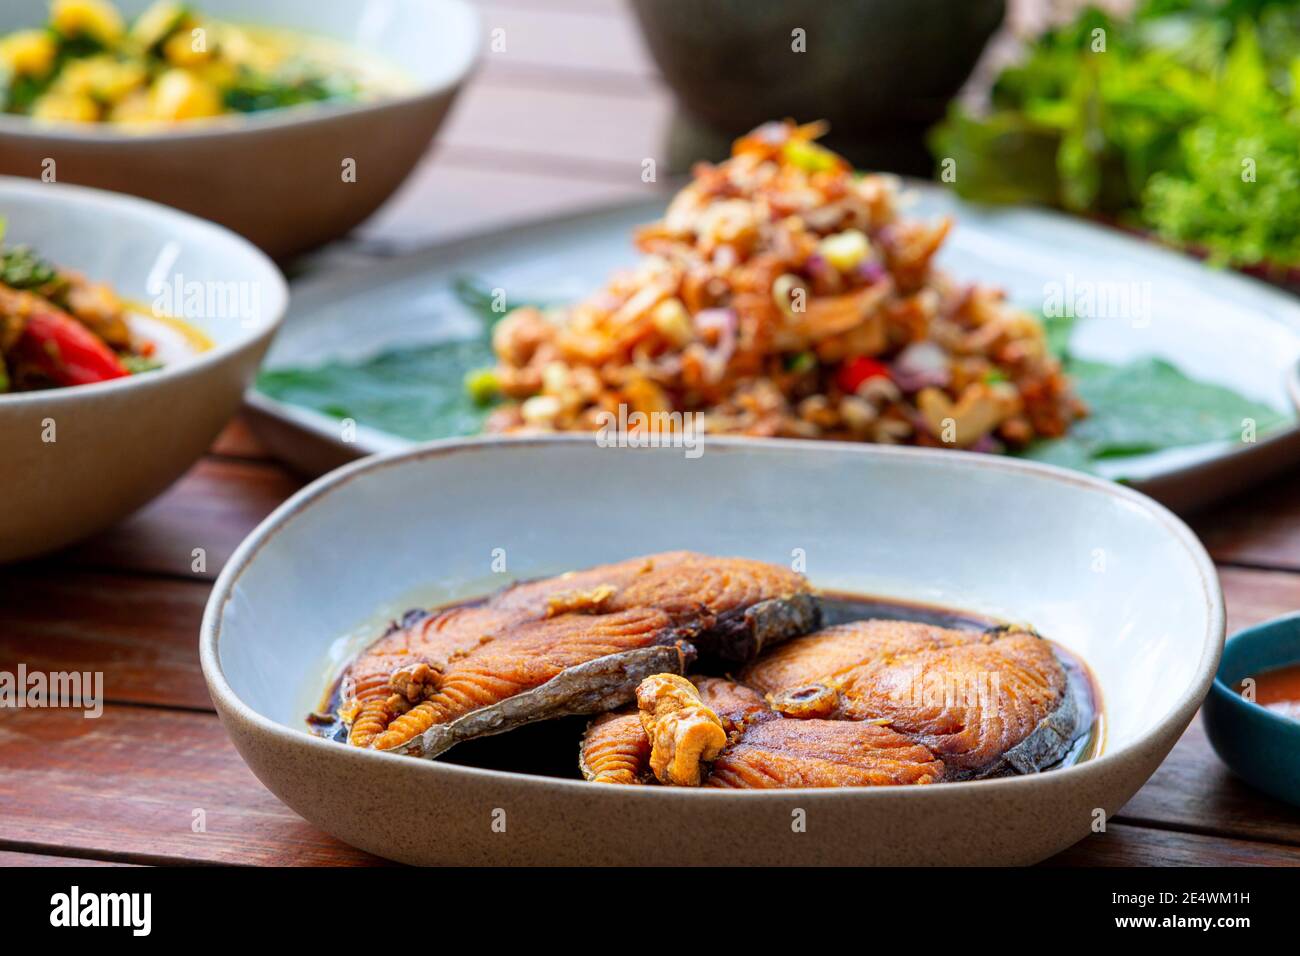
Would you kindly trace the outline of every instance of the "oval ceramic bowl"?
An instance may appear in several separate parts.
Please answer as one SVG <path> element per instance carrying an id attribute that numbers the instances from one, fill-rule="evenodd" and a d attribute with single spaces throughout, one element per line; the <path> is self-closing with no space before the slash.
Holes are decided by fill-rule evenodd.
<path id="1" fill-rule="evenodd" d="M 24 393 L 0 394 L 0 562 L 54 550 L 107 527 L 157 495 L 199 458 L 235 411 L 287 307 L 287 286 L 273 263 L 249 243 L 221 227 L 143 200 L 81 188 L 0 177 L 0 217 L 7 219 L 6 243 L 30 245 L 48 260 L 111 286 L 128 301 L 151 305 L 166 290 L 210 292 L 187 303 L 171 295 L 158 305 L 175 316 L 177 303 L 186 320 L 213 341 L 213 348 L 155 371 L 99 384 Z"/>
<path id="2" fill-rule="evenodd" d="M 1244 699 L 1239 693 L 1240 681 L 1266 670 L 1300 663 L 1300 612 L 1249 628 L 1232 637 L 1226 644 L 1221 664 L 1204 707 L 1203 716 L 1208 737 L 1217 753 L 1238 776 L 1267 793 L 1294 805 L 1300 806 L 1300 721 L 1283 716 Z"/>
<path id="3" fill-rule="evenodd" d="M 344 467 L 310 485 L 275 512 L 242 544 L 219 578 L 203 619 L 200 651 L 211 696 L 244 760 L 277 796 L 316 825 L 358 847 L 408 863 L 655 864 L 1023 864 L 1045 858 L 1089 834 L 1098 809 L 1115 813 L 1152 773 L 1189 722 L 1211 681 L 1221 650 L 1224 611 L 1213 565 L 1189 529 L 1162 507 L 1129 489 L 1043 466 L 952 452 L 791 442 L 710 439 L 696 459 L 677 449 L 603 449 L 587 437 L 448 442 Z M 951 605 L 1028 622 L 1086 659 L 1098 677 L 1106 714 L 1104 755 L 1076 766 L 1029 777 L 923 787 L 723 793 L 671 788 L 622 788 L 432 762 L 354 749 L 307 734 L 303 717 L 316 706 L 345 634 L 369 634 L 418 595 L 426 604 L 484 592 L 514 578 L 527 578 L 672 547 L 785 562 L 802 553 L 813 585 Z M 493 560 L 505 560 L 508 574 L 492 574 Z"/>
<path id="4" fill-rule="evenodd" d="M 179 208 L 233 228 L 279 259 L 347 233 L 371 214 L 395 191 L 419 162 L 478 56 L 478 18 L 463 0 L 362 0 L 326 4 L 315 0 L 202 0 L 196 7 L 218 19 L 313 33 L 348 43 L 401 69 L 414 84 L 411 93 L 363 104 L 311 105 L 135 133 L 101 125 L 41 125 L 24 117 L 0 114 L 0 174 L 41 177 L 53 159 L 58 180 L 134 194 Z M 0 6 L 0 35 L 42 23 L 48 14 L 47 0 L 12 0 Z M 114 0 L 127 17 L 137 16 L 152 0 Z M 355 181 L 343 181 L 344 160 L 355 160 Z"/>

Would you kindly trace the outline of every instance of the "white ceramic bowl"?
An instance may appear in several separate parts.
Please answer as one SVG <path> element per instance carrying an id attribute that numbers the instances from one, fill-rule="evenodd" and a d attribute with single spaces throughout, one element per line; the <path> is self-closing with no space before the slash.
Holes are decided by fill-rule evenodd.
<path id="1" fill-rule="evenodd" d="M 317 481 L 278 509 L 241 546 L 219 578 L 202 623 L 201 660 L 212 697 L 240 753 L 263 782 L 291 807 L 333 835 L 373 853 L 412 863 L 597 863 L 1012 864 L 1041 860 L 1089 834 L 1100 810 L 1113 815 L 1154 771 L 1189 722 L 1212 681 L 1223 641 L 1224 612 L 1214 567 L 1193 534 L 1172 514 L 1136 492 L 1096 479 L 1014 460 L 952 452 L 765 440 L 712 439 L 694 461 L 678 450 L 610 450 L 584 437 L 444 443 L 347 466 Z M 368 634 L 418 595 L 425 602 L 452 600 L 523 578 L 676 547 L 787 563 L 802 548 L 813 585 L 943 604 L 1030 623 L 1089 662 L 1104 698 L 1106 744 L 1100 758 L 1034 776 L 914 788 L 709 792 L 677 788 L 623 788 L 474 768 L 354 749 L 308 735 L 303 717 L 317 703 L 341 634 Z M 792 812 L 806 813 L 806 832 L 791 832 Z M 504 554 L 509 574 L 492 574 L 492 558 Z"/>
<path id="2" fill-rule="evenodd" d="M 24 117 L 0 115 L 0 174 L 40 177 L 51 159 L 59 181 L 130 193 L 180 208 L 234 229 L 279 259 L 344 234 L 368 217 L 391 195 L 419 162 L 477 58 L 480 36 L 476 13 L 462 0 L 355 0 L 323 3 L 318 0 L 203 0 L 197 8 L 214 17 L 234 22 L 304 31 L 346 42 L 399 68 L 414 83 L 411 93 L 364 104 L 309 105 L 198 124 L 183 124 L 149 133 L 123 131 L 107 125 L 39 124 Z M 45 22 L 48 0 L 9 0 L 0 7 L 0 35 Z M 127 17 L 137 16 L 152 0 L 114 0 Z M 356 181 L 343 182 L 343 160 L 355 159 Z"/>
<path id="3" fill-rule="evenodd" d="M 0 561 L 10 561 L 54 550 L 109 526 L 156 496 L 201 456 L 236 410 L 285 311 L 288 293 L 284 279 L 271 261 L 248 242 L 221 227 L 143 200 L 81 188 L 0 177 L 0 217 L 7 219 L 6 243 L 30 245 L 48 260 L 108 284 L 129 301 L 152 305 L 157 290 L 184 288 L 235 292 L 223 310 L 219 298 L 204 296 L 204 309 L 182 310 L 187 321 L 214 342 L 214 348 L 156 371 L 98 384 L 0 396 Z M 217 308 L 206 314 L 208 300 Z"/>

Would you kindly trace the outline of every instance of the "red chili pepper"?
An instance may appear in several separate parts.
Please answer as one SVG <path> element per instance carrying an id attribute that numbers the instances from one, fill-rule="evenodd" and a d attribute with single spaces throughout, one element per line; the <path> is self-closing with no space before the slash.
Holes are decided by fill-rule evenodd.
<path id="1" fill-rule="evenodd" d="M 870 379 L 880 377 L 889 377 L 889 370 L 883 363 L 867 357 L 860 356 L 851 359 L 842 364 L 837 373 L 836 380 L 841 390 L 849 394 L 854 394 L 862 383 Z"/>
<path id="2" fill-rule="evenodd" d="M 68 316 L 53 312 L 36 312 L 28 317 L 18 347 L 18 355 L 35 366 L 50 379 L 60 385 L 83 385 L 127 376 L 129 372 L 113 351 L 87 328 Z"/>

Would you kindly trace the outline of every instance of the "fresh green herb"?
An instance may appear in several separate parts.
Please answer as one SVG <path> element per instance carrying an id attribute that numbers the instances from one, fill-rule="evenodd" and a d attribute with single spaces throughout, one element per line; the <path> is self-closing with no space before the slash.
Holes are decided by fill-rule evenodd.
<path id="1" fill-rule="evenodd" d="M 1300 265 L 1300 5 L 1291 0 L 1144 0 L 1130 19 L 1116 19 L 1093 8 L 1033 43 L 1023 60 L 996 78 L 987 112 L 975 113 L 957 103 L 931 138 L 934 155 L 956 161 L 955 189 L 965 197 L 994 202 L 1035 202 L 1113 218 L 1152 230 L 1165 240 L 1208 253 L 1214 261 L 1235 265 Z"/>
<path id="2" fill-rule="evenodd" d="M 140 374 L 157 370 L 163 367 L 163 363 L 156 359 L 148 357 L 128 354 L 119 356 L 120 361 L 130 374 Z"/>
<path id="3" fill-rule="evenodd" d="M 352 79 L 313 72 L 303 64 L 292 64 L 273 75 L 266 75 L 243 69 L 235 83 L 225 94 L 225 105 L 231 110 L 244 113 L 251 113 L 325 101 L 354 99 L 360 94 L 357 85 Z"/>
<path id="4" fill-rule="evenodd" d="M 0 71 L 0 112 L 19 114 L 28 113 L 37 99 L 48 89 L 53 77 L 53 72 L 44 77 L 34 77 L 26 75 L 10 77 L 5 71 Z"/>
<path id="5" fill-rule="evenodd" d="M 0 283 L 16 289 L 32 290 L 37 289 L 50 290 L 61 282 L 57 268 L 42 259 L 28 247 L 24 246 L 7 247 L 3 245 L 4 223 L 0 220 Z"/>
<path id="6" fill-rule="evenodd" d="M 813 370 L 816 366 L 816 357 L 811 351 L 798 352 L 784 356 L 783 364 L 786 371 L 797 374 L 802 374 Z"/>

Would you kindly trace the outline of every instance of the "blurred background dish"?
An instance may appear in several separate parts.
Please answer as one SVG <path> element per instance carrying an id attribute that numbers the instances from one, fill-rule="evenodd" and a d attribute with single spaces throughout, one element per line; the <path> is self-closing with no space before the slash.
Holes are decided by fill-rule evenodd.
<path id="1" fill-rule="evenodd" d="M 733 140 L 769 119 L 828 120 L 832 131 L 826 142 L 859 166 L 925 175 L 931 166 L 924 147 L 925 133 L 965 82 L 1005 13 L 1005 0 L 833 0 L 812 4 L 794 4 L 780 0 L 631 0 L 646 43 L 679 105 L 671 129 L 668 153 L 671 168 L 682 172 L 699 159 L 724 159 Z"/>
<path id="2" fill-rule="evenodd" d="M 111 525 L 164 490 L 202 454 L 236 410 L 287 306 L 287 288 L 278 270 L 263 254 L 233 233 L 185 214 L 141 200 L 80 188 L 4 177 L 0 179 L 0 213 L 7 221 L 6 243 L 38 249 L 43 257 L 107 285 L 148 319 L 181 319 L 201 337 L 194 349 L 155 369 L 96 383 L 0 395 L 0 446 L 5 450 L 0 493 L 6 504 L 0 514 L 0 563 L 55 550 Z"/>
<path id="3" fill-rule="evenodd" d="M 349 49 L 373 70 L 400 78 L 376 83 L 371 95 L 317 97 L 266 84 L 223 87 L 215 92 L 194 71 L 178 67 L 154 86 L 165 86 L 154 99 L 167 101 L 160 114 L 177 118 L 215 111 L 201 102 L 223 94 L 223 103 L 247 106 L 277 101 L 295 105 L 167 124 L 77 122 L 76 97 L 47 107 L 49 122 L 14 114 L 0 115 L 0 174 L 43 178 L 130 193 L 180 208 L 234 229 L 278 259 L 304 251 L 346 233 L 372 214 L 402 183 L 421 158 L 478 56 L 479 31 L 476 15 L 462 0 L 368 0 L 348 4 L 290 0 L 211 0 L 193 8 L 224 23 L 278 31 L 270 37 L 299 37 L 305 45 L 320 37 L 346 63 Z M 46 0 L 17 0 L 0 7 L 0 37 L 41 27 L 50 15 Z M 123 29 L 152 7 L 148 0 L 119 0 Z M 40 115 L 44 99 L 31 107 Z"/>
<path id="4" fill-rule="evenodd" d="M 1082 290 L 1137 291 L 1125 312 L 1055 318 L 1051 325 L 1074 361 L 1066 368 L 1085 385 L 1092 411 L 1071 436 L 1028 448 L 1028 455 L 1131 483 L 1181 512 L 1231 493 L 1286 467 L 1300 458 L 1300 432 L 1285 380 L 1300 355 L 1300 306 L 1280 291 L 1093 224 L 1044 210 L 979 207 L 964 203 L 944 189 L 913 183 L 908 214 L 927 221 L 951 214 L 956 224 L 936 263 L 950 275 L 1004 288 L 1011 303 L 1042 312 L 1045 292 L 1072 283 Z M 631 233 L 664 212 L 662 202 L 647 202 L 513 228 L 395 258 L 365 273 L 333 275 L 297 287 L 293 308 L 248 404 L 266 444 L 305 472 L 316 474 L 361 455 L 402 449 L 422 440 L 477 433 L 491 409 L 472 400 L 466 374 L 495 361 L 484 330 L 494 319 L 491 289 L 508 290 L 508 303 L 568 304 L 590 294 L 613 272 L 636 260 Z M 1242 418 L 1256 420 L 1255 441 L 1242 440 Z"/>
<path id="5" fill-rule="evenodd" d="M 954 102 L 930 139 L 936 164 L 947 166 L 945 179 L 965 198 L 989 202 L 1051 205 L 1140 232 L 1219 265 L 1237 268 L 1289 287 L 1300 289 L 1300 126 L 1296 114 L 1295 78 L 1300 62 L 1300 6 L 1289 0 L 1127 0 L 1096 5 L 1062 4 L 1052 27 L 1039 35 L 1025 33 L 1018 49 L 1006 48 L 997 68 L 991 63 L 966 97 Z"/>

